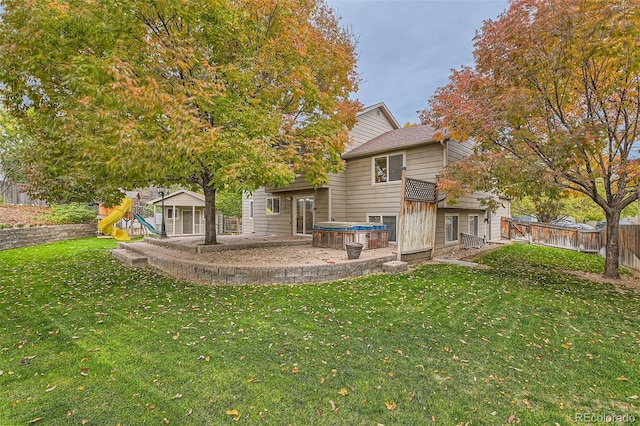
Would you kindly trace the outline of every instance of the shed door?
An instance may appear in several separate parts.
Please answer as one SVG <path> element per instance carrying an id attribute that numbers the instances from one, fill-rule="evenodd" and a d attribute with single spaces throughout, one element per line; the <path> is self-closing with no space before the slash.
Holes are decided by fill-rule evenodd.
<path id="1" fill-rule="evenodd" d="M 182 215 L 183 227 L 182 225 L 183 230 L 183 234 L 193 234 L 193 213 L 194 212 L 190 211 L 183 210 Z"/>

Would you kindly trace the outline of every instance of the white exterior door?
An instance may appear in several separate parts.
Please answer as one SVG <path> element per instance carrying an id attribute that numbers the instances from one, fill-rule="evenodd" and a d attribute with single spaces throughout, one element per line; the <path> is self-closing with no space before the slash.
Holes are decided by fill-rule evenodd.
<path id="1" fill-rule="evenodd" d="M 313 197 L 300 197 L 295 199 L 295 234 L 300 235 L 310 235 L 313 233 L 314 213 L 313 207 L 314 203 Z"/>

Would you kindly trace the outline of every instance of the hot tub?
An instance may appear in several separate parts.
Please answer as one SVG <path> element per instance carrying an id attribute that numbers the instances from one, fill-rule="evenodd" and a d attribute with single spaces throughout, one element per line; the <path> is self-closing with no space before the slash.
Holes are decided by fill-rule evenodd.
<path id="1" fill-rule="evenodd" d="M 319 222 L 314 224 L 313 235 L 313 246 L 327 248 L 345 249 L 345 244 L 350 243 L 359 243 L 363 244 L 363 249 L 371 249 L 388 247 L 388 233 L 387 226 L 381 223 L 371 222 Z"/>

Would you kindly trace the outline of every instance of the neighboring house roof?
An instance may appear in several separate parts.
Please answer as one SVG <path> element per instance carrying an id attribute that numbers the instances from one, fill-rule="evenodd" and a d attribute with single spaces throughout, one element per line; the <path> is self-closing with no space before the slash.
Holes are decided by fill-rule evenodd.
<path id="1" fill-rule="evenodd" d="M 389 131 L 380 135 L 342 155 L 343 159 L 355 158 L 368 155 L 375 154 L 392 150 L 410 147 L 437 141 L 434 137 L 435 132 L 431 127 L 423 125 L 417 125 Z"/>
<path id="2" fill-rule="evenodd" d="M 393 126 L 397 129 L 401 128 L 401 126 L 391 112 L 384 102 L 379 102 L 379 103 L 366 107 L 361 111 L 356 114 L 356 117 L 360 115 L 366 114 L 366 113 L 379 108 Z"/>
<path id="3" fill-rule="evenodd" d="M 164 196 L 165 205 L 171 204 L 173 198 L 179 198 L 184 199 L 184 197 L 179 197 L 183 194 L 196 200 L 193 201 L 197 201 L 201 202 L 195 205 L 203 204 L 205 200 L 204 195 L 191 191 L 182 189 Z M 162 202 L 162 197 L 151 200 L 146 204 L 158 204 Z"/>

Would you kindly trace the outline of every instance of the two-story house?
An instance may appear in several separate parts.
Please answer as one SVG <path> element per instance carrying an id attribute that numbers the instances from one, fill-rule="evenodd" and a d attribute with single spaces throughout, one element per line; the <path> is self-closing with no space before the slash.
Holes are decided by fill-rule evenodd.
<path id="1" fill-rule="evenodd" d="M 447 164 L 458 160 L 471 153 L 472 147 L 469 143 L 461 144 L 454 141 L 438 142 L 432 129 L 421 125 L 402 128 L 383 102 L 364 109 L 357 115 L 358 121 L 351 132 L 353 143 L 342 156 L 346 164 L 344 172 L 330 177 L 328 185 L 315 189 L 301 178 L 284 188 L 264 187 L 243 199 L 243 233 L 303 235 L 311 235 L 314 223 L 331 221 L 344 222 L 380 222 L 387 225 L 390 242 L 398 242 L 398 219 L 400 211 L 402 168 L 406 170 L 406 176 L 418 180 L 436 182 L 438 175 Z M 492 213 L 479 203 L 479 194 L 469 194 L 460 198 L 455 205 L 448 205 L 441 195 L 438 199 L 435 229 L 435 251 L 460 244 L 460 232 L 488 238 L 498 238 L 500 234 L 500 216 L 510 216 L 510 206 L 508 200 L 502 200 L 502 207 Z"/>

